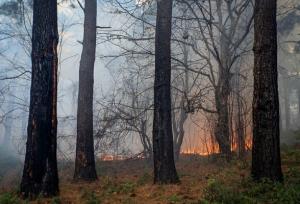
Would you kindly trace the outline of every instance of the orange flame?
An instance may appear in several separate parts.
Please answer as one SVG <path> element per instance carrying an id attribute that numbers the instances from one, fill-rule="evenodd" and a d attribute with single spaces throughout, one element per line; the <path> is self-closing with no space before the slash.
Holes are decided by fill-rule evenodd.
<path id="1" fill-rule="evenodd" d="M 115 160 L 119 161 L 128 159 L 128 157 L 123 155 L 116 155 L 108 154 L 104 154 L 102 155 L 98 158 L 102 161 L 117 161 Z"/>
<path id="2" fill-rule="evenodd" d="M 199 141 L 195 143 L 194 142 L 192 147 L 187 147 L 187 145 L 183 145 L 183 147 L 181 151 L 181 154 L 190 154 L 204 156 L 220 153 L 219 147 L 218 144 L 215 143 L 210 140 L 205 142 Z M 246 151 L 251 150 L 252 146 L 252 138 L 250 137 L 246 137 L 245 142 L 245 149 Z M 238 145 L 237 141 L 233 141 L 231 146 L 231 150 L 234 151 L 238 151 L 239 148 Z"/>

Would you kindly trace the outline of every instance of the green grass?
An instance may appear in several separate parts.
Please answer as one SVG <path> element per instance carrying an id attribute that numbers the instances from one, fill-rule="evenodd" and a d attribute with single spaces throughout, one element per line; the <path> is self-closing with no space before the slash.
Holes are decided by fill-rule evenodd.
<path id="1" fill-rule="evenodd" d="M 208 203 L 219 204 L 266 204 L 264 203 L 273 204 L 296 204 L 300 203 L 300 168 L 299 161 L 300 150 L 292 149 L 293 150 L 284 151 L 282 155 L 283 159 L 283 163 L 288 164 L 285 170 L 284 175 L 284 183 L 280 183 L 272 182 L 266 179 L 260 182 L 255 182 L 250 178 L 246 178 L 234 183 L 225 183 L 220 181 L 216 179 L 209 179 L 207 186 L 204 191 L 204 197 L 198 203 L 204 204 Z M 242 164 L 240 167 L 242 170 L 245 166 Z"/>
<path id="2" fill-rule="evenodd" d="M 5 193 L 1 195 L 0 196 L 0 204 L 20 204 L 25 203 L 21 201 L 15 194 L 11 193 Z"/>
<path id="3" fill-rule="evenodd" d="M 82 200 L 84 200 L 84 203 L 87 204 L 101 204 L 101 200 L 95 195 L 95 192 L 91 191 L 92 192 L 84 190 L 81 196 Z"/>
<path id="4" fill-rule="evenodd" d="M 183 199 L 182 197 L 175 194 L 171 195 L 168 199 L 169 203 L 175 204 L 176 203 L 182 203 Z"/>

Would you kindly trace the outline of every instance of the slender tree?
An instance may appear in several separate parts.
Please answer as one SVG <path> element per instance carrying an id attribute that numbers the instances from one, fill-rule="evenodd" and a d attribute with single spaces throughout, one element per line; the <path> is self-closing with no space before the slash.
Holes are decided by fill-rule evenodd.
<path id="1" fill-rule="evenodd" d="M 154 94 L 154 110 L 153 133 L 153 146 L 154 168 L 154 183 L 176 183 L 179 181 L 176 170 L 174 161 L 173 146 L 172 121 L 171 116 L 171 94 L 170 90 L 171 76 L 171 38 L 172 16 L 172 0 L 161 0 L 157 2 L 156 36 L 155 47 L 155 71 Z"/>
<path id="2" fill-rule="evenodd" d="M 254 54 L 254 83 L 253 106 L 253 140 L 252 163 L 252 177 L 256 180 L 260 180 L 263 178 L 268 178 L 274 181 L 282 181 L 283 177 L 281 167 L 280 147 L 279 114 L 278 82 L 277 69 L 277 40 L 276 5 L 276 0 L 255 0 L 255 16 L 254 21 L 255 25 Z"/>
<path id="3" fill-rule="evenodd" d="M 188 59 L 189 51 L 188 53 L 188 48 L 184 43 L 183 48 L 183 61 L 185 65 L 183 84 L 183 89 L 185 94 L 183 94 L 179 97 L 178 97 L 177 93 L 174 97 L 173 104 L 176 100 L 175 97 L 179 98 L 179 104 L 180 109 L 178 110 L 172 108 L 172 122 L 174 146 L 174 157 L 175 161 L 178 161 L 180 156 L 182 144 L 184 139 L 185 133 L 184 125 L 186 121 L 188 118 L 188 113 L 186 109 L 184 108 L 184 104 L 186 101 L 186 96 L 189 92 L 189 81 L 190 79 L 188 71 Z M 176 112 L 178 115 L 177 119 L 176 117 Z M 175 107 L 175 104 L 172 106 Z"/>
<path id="4" fill-rule="evenodd" d="M 97 179 L 97 176 L 95 166 L 94 145 L 93 130 L 93 97 L 94 75 L 94 69 L 96 46 L 96 39 L 97 7 L 97 0 L 85 0 L 84 15 L 85 15 L 84 22 L 84 28 L 83 47 L 80 64 L 79 73 L 79 86 L 78 99 L 77 122 L 77 135 L 76 152 L 75 169 L 74 180 L 84 180 L 89 181 Z"/>
<path id="5" fill-rule="evenodd" d="M 57 16 L 57 0 L 34 0 L 33 9 L 32 45 L 32 73 L 30 99 L 30 108 L 28 124 L 25 162 L 21 184 L 21 192 L 24 197 L 34 197 L 40 194 L 44 196 L 53 196 L 57 195 L 59 191 L 58 182 L 57 159 L 56 153 L 57 145 L 57 61 L 57 47 L 58 39 Z"/>

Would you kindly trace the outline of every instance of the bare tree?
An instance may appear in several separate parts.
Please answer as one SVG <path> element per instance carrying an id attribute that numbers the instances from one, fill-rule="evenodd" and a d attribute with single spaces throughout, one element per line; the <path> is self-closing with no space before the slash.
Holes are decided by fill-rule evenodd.
<path id="1" fill-rule="evenodd" d="M 201 37 L 200 39 L 193 36 L 194 42 L 190 45 L 195 53 L 207 63 L 203 65 L 205 68 L 193 70 L 206 77 L 205 81 L 211 84 L 209 92 L 214 92 L 208 95 L 214 94 L 214 104 L 215 108 L 207 108 L 207 104 L 196 102 L 194 108 L 202 110 L 215 115 L 215 137 L 219 145 L 219 149 L 222 154 L 226 155 L 227 159 L 230 159 L 231 151 L 231 135 L 230 125 L 231 121 L 230 117 L 230 95 L 233 91 L 232 84 L 232 79 L 235 74 L 233 68 L 235 67 L 237 60 L 247 53 L 247 37 L 250 33 L 252 22 L 252 17 L 247 14 L 249 9 L 251 9 L 251 1 L 206 1 L 202 3 L 195 1 L 182 0 L 181 2 L 188 7 L 196 25 L 198 33 Z M 205 48 L 201 50 L 198 46 Z M 198 100 L 203 100 L 203 97 Z M 219 33 L 217 36 L 215 33 Z"/>

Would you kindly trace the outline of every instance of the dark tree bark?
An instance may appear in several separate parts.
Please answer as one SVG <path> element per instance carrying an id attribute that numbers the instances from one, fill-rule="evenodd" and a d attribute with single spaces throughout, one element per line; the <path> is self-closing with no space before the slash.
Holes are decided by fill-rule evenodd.
<path id="1" fill-rule="evenodd" d="M 79 180 L 92 181 L 97 179 L 97 176 L 95 166 L 94 145 L 93 130 L 93 99 L 94 77 L 94 69 L 96 46 L 96 34 L 97 12 L 97 0 L 86 0 L 85 3 L 84 14 L 85 12 L 84 27 L 83 48 L 81 58 L 79 72 L 79 86 L 78 99 L 77 122 L 77 134 L 76 153 L 75 168 L 74 179 Z"/>
<path id="2" fill-rule="evenodd" d="M 56 153 L 57 145 L 57 57 L 57 46 L 58 40 L 57 17 L 57 0 L 34 0 L 33 13 L 32 44 L 32 71 L 29 118 L 28 122 L 26 152 L 25 161 L 21 186 L 21 194 L 25 197 L 34 197 L 40 194 L 44 196 L 53 196 L 57 195 L 59 191 L 58 182 L 57 159 Z"/>
<path id="3" fill-rule="evenodd" d="M 283 177 L 281 167 L 279 128 L 279 109 L 278 86 L 277 61 L 277 39 L 276 6 L 276 0 L 255 0 L 255 20 L 254 59 L 254 83 L 253 106 L 253 139 L 252 162 L 252 177 L 256 180 L 260 180 L 263 178 L 267 178 L 276 181 L 282 181 Z"/>
<path id="4" fill-rule="evenodd" d="M 171 78 L 171 40 L 172 18 L 172 0 L 165 0 L 161 1 L 157 1 L 156 37 L 155 46 L 155 72 L 154 95 L 154 110 L 153 133 L 153 146 L 154 168 L 154 183 L 160 183 L 164 184 L 171 183 L 175 183 L 179 182 L 174 162 L 173 145 L 172 123 L 171 116 L 171 94 L 170 90 Z"/>

